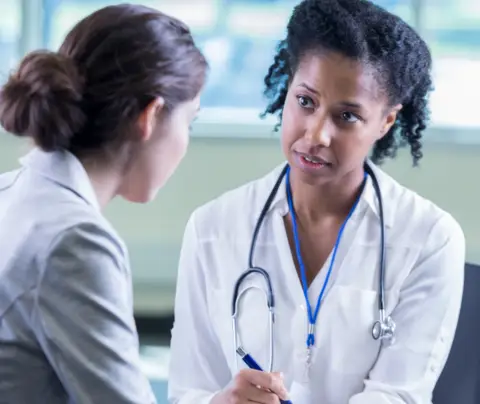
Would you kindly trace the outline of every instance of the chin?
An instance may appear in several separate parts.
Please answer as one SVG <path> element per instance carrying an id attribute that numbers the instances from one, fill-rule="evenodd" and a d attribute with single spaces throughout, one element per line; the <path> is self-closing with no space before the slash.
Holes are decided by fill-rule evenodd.
<path id="1" fill-rule="evenodd" d="M 316 186 L 321 185 L 327 183 L 333 179 L 334 175 L 334 171 L 329 167 L 318 168 L 318 169 L 307 167 L 300 164 L 294 160 L 290 164 L 292 176 L 296 178 L 303 183 L 312 186 Z"/>
<path id="2" fill-rule="evenodd" d="M 143 192 L 145 193 L 125 194 L 121 195 L 123 199 L 124 199 L 130 202 L 140 204 L 146 204 L 154 200 L 158 192 L 158 190 L 153 190 L 155 191 Z"/>

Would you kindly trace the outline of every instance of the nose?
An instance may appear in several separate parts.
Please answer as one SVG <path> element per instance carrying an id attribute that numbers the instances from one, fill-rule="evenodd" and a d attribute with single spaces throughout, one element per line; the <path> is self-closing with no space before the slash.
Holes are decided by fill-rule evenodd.
<path id="1" fill-rule="evenodd" d="M 330 125 L 326 116 L 310 116 L 311 121 L 306 132 L 306 138 L 312 147 L 318 146 L 323 147 L 329 147 L 331 142 L 332 134 L 332 129 Z"/>

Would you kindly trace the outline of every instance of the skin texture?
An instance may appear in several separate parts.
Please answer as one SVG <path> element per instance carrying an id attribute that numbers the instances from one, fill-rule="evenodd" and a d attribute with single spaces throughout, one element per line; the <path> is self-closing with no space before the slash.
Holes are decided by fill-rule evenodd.
<path id="1" fill-rule="evenodd" d="M 249 369 L 245 369 L 238 372 L 230 385 L 223 391 L 215 396 L 210 403 L 215 404 L 245 404 L 249 403 L 270 404 L 279 404 L 281 399 L 288 400 L 288 394 L 283 383 L 282 375 L 278 373 L 268 373 Z"/>
<path id="2" fill-rule="evenodd" d="M 356 186 L 363 178 L 363 163 L 373 145 L 386 134 L 396 120 L 397 112 L 401 109 L 401 105 L 389 107 L 387 98 L 382 95 L 371 71 L 367 68 L 337 53 L 318 55 L 311 53 L 304 56 L 288 90 L 283 114 L 282 137 L 283 150 L 292 168 L 292 182 L 301 180 L 313 186 L 318 185 L 326 188 L 321 190 L 329 194 L 342 192 L 342 188 Z M 301 154 L 317 157 L 328 163 L 323 169 L 310 170 L 302 163 Z"/>
<path id="3" fill-rule="evenodd" d="M 113 154 L 111 158 L 105 159 L 103 164 L 99 164 L 99 159 L 85 160 L 83 163 L 94 187 L 101 206 L 105 206 L 113 198 L 118 195 L 129 201 L 139 203 L 146 203 L 152 200 L 158 191 L 168 180 L 185 156 L 188 147 L 190 127 L 198 112 L 201 98 L 197 96 L 192 100 L 180 104 L 171 111 L 166 111 L 164 107 L 164 100 L 159 98 L 149 104 L 139 117 L 131 141 L 124 144 L 119 152 Z"/>
<path id="4" fill-rule="evenodd" d="M 127 200 L 135 202 L 147 202 L 154 198 L 156 193 L 167 181 L 181 162 L 185 155 L 188 148 L 190 127 L 199 109 L 200 102 L 198 96 L 195 99 L 179 105 L 159 122 L 158 117 L 161 113 L 162 103 L 151 105 L 140 119 L 141 135 L 142 140 L 136 151 L 135 160 L 126 174 L 119 190 L 119 194 Z"/>
<path id="5" fill-rule="evenodd" d="M 389 107 L 402 105 L 395 122 L 387 133 L 376 141 L 369 152 L 373 163 L 380 164 L 387 158 L 393 158 L 400 147 L 409 146 L 414 166 L 418 163 L 422 156 L 422 136 L 429 120 L 428 97 L 432 89 L 431 67 L 432 63 L 431 54 L 424 40 L 407 24 L 400 18 L 366 0 L 309 0 L 302 2 L 295 7 L 288 24 L 286 38 L 279 43 L 276 56 L 265 77 L 265 95 L 269 102 L 264 114 L 274 114 L 280 118 L 279 127 L 281 126 L 286 98 L 292 81 L 305 55 L 312 54 L 341 54 L 353 63 L 358 63 L 360 68 L 368 69 L 375 79 L 379 90 L 378 94 L 386 97 Z"/>
<path id="6" fill-rule="evenodd" d="M 386 134 L 394 123 L 401 105 L 389 107 L 387 98 L 383 95 L 370 69 L 337 53 L 318 54 L 310 53 L 303 57 L 289 87 L 283 112 L 282 147 L 291 168 L 291 185 L 303 260 L 306 271 L 308 285 L 312 282 L 332 250 L 339 230 L 358 194 L 364 177 L 363 163 L 374 144 Z M 297 272 L 301 276 L 295 250 L 291 215 L 286 215 L 284 220 Z M 304 157 L 324 163 L 314 166 L 305 162 Z"/>

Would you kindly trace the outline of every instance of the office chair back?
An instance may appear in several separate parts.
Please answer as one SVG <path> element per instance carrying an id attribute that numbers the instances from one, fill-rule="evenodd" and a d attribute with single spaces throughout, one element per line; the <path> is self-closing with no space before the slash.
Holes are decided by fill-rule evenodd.
<path id="1" fill-rule="evenodd" d="M 480 266 L 466 263 L 465 270 L 465 282 L 463 299 L 458 324 L 451 351 L 444 369 L 434 391 L 433 398 L 433 404 L 480 404 Z"/>

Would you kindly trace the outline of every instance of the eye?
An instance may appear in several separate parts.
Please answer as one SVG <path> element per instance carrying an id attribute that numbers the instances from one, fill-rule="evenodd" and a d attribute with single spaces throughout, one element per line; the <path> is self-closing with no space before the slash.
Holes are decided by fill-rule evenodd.
<path id="1" fill-rule="evenodd" d="M 360 120 L 360 118 L 356 115 L 350 112 L 346 111 L 341 113 L 341 119 L 349 123 L 354 123 Z"/>
<path id="2" fill-rule="evenodd" d="M 302 96 L 298 96 L 297 99 L 298 103 L 302 108 L 311 109 L 314 107 L 314 104 L 311 98 L 310 97 Z"/>

